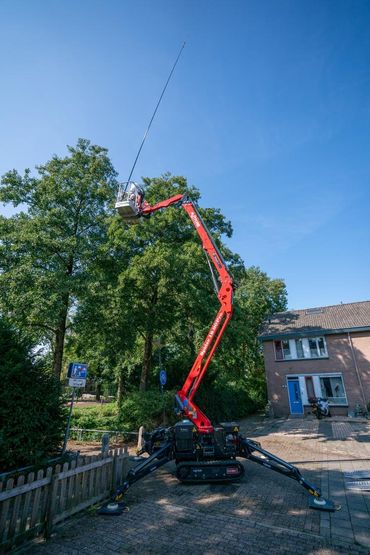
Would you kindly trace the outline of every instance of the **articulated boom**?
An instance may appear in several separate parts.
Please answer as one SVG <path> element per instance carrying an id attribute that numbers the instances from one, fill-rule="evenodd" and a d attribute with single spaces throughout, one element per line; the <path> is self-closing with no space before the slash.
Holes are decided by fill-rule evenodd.
<path id="1" fill-rule="evenodd" d="M 214 429 L 208 418 L 193 401 L 196 392 L 218 346 L 232 314 L 233 282 L 222 256 L 211 236 L 194 203 L 184 195 L 177 195 L 151 206 L 144 201 L 140 215 L 144 216 L 175 204 L 180 204 L 189 216 L 202 242 L 202 246 L 219 275 L 220 285 L 218 296 L 221 306 L 186 379 L 182 388 L 177 392 L 176 399 L 179 408 L 183 415 L 190 419 L 200 433 L 212 433 Z"/>
<path id="2" fill-rule="evenodd" d="M 213 427 L 207 416 L 196 406 L 193 400 L 203 377 L 211 361 L 216 349 L 220 342 L 227 325 L 231 317 L 232 312 L 233 283 L 222 256 L 210 235 L 201 217 L 194 204 L 190 201 L 185 201 L 182 206 L 189 216 L 201 240 L 204 249 L 219 275 L 220 285 L 218 292 L 218 296 L 221 306 L 213 322 L 182 388 L 177 394 L 176 399 L 182 411 L 195 425 L 198 431 L 202 433 L 209 433 L 213 432 Z"/>
<path id="3" fill-rule="evenodd" d="M 181 205 L 189 216 L 202 242 L 203 248 L 218 274 L 220 285 L 214 282 L 221 305 L 182 388 L 177 393 L 176 398 L 180 411 L 187 419 L 167 428 L 162 427 L 145 434 L 145 445 L 138 454 L 147 453 L 147 457 L 130 470 L 125 481 L 115 492 L 111 502 L 99 510 L 100 514 L 121 514 L 123 510 L 122 499 L 125 492 L 131 485 L 172 460 L 176 461 L 176 477 L 184 483 L 230 482 L 241 478 L 246 470 L 237 457 L 247 459 L 297 481 L 310 495 L 310 507 L 321 510 L 332 511 L 339 509 L 331 501 L 322 497 L 319 489 L 304 478 L 296 467 L 264 450 L 259 443 L 240 434 L 239 427 L 236 423 L 224 422 L 214 427 L 206 416 L 193 402 L 194 396 L 218 346 L 232 314 L 233 283 L 222 256 L 213 240 L 194 203 L 183 195 L 177 195 L 152 206 L 143 201 L 143 192 L 135 183 L 128 183 L 124 192 L 119 193 L 116 208 L 126 222 L 135 224 L 141 216 L 147 216 L 156 211 L 174 205 Z"/>

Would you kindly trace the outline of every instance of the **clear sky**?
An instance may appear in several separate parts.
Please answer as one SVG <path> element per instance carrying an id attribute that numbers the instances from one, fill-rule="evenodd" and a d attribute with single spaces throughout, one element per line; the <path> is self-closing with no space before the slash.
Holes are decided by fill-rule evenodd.
<path id="1" fill-rule="evenodd" d="M 20 171 L 48 160 L 54 153 L 61 155 L 81 136 L 107 148 L 121 179 L 126 181 L 141 140 L 167 75 L 184 39 L 187 44 L 146 143 L 133 178 L 140 182 L 140 176 L 158 176 L 166 171 L 185 176 L 202 191 L 202 205 L 220 207 L 233 224 L 235 234 L 228 244 L 250 265 L 258 265 L 271 276 L 286 280 L 290 308 L 303 308 L 370 299 L 369 215 L 370 117 L 370 2 L 363 0 L 98 0 L 0 0 L 0 101 L 0 174 L 14 167 Z"/>

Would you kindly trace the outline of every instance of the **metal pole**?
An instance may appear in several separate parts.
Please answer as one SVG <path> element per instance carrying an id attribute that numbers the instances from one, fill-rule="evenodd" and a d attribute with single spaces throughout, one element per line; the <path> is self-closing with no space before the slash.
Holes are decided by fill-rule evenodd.
<path id="1" fill-rule="evenodd" d="M 66 450 L 67 444 L 69 437 L 70 428 L 73 405 L 75 397 L 75 388 L 72 388 L 72 396 L 67 425 L 66 431 L 65 434 L 63 447 L 62 452 L 62 454 L 64 454 Z"/>
<path id="2" fill-rule="evenodd" d="M 152 116 L 146 131 L 143 138 L 136 157 L 128 178 L 126 188 L 127 188 L 129 184 L 134 170 L 139 157 L 147 136 L 160 104 L 171 78 L 179 59 L 185 46 L 185 41 L 180 49 L 180 50 L 174 63 L 170 73 L 163 89 Z"/>
<path id="3" fill-rule="evenodd" d="M 162 406 L 162 418 L 163 424 L 165 427 L 166 423 L 166 414 L 165 409 L 164 390 L 164 386 L 161 381 Z M 162 346 L 161 342 L 161 338 L 160 336 L 159 343 L 159 362 L 160 372 L 162 369 L 162 365 L 161 350 Z"/>

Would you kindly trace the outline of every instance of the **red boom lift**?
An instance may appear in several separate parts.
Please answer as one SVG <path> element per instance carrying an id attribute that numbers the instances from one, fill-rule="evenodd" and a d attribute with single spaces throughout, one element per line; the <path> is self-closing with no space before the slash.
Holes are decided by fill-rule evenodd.
<path id="1" fill-rule="evenodd" d="M 328 511 L 334 511 L 338 509 L 333 502 L 322 497 L 319 489 L 305 480 L 298 468 L 264 450 L 258 442 L 241 436 L 237 423 L 229 422 L 213 426 L 208 418 L 192 400 L 199 386 L 232 315 L 233 282 L 221 253 L 212 238 L 193 201 L 185 195 L 180 194 L 151 206 L 144 199 L 143 189 L 131 181 L 118 196 L 116 208 L 125 221 L 131 223 L 138 223 L 141 218 L 171 206 L 181 206 L 189 216 L 198 234 L 210 262 L 218 273 L 219 285 L 214 281 L 220 303 L 220 308 L 189 373 L 182 388 L 177 392 L 176 399 L 179 414 L 183 420 L 168 428 L 160 427 L 150 433 L 146 433 L 144 447 L 139 454 L 148 453 L 149 457 L 140 462 L 129 471 L 126 481 L 117 489 L 110 503 L 100 508 L 99 513 L 113 515 L 121 514 L 123 510 L 122 499 L 125 491 L 135 482 L 172 460 L 176 461 L 176 475 L 181 482 L 190 483 L 228 482 L 237 480 L 244 475 L 244 467 L 236 457 L 247 459 L 294 479 L 310 493 L 309 504 L 311 508 Z"/>

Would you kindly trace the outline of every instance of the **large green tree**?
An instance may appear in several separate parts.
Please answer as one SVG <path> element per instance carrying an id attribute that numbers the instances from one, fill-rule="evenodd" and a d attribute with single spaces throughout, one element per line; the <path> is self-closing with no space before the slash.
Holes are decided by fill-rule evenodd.
<path id="1" fill-rule="evenodd" d="M 239 383 L 248 390 L 251 397 L 255 400 L 257 405 L 262 405 L 266 399 L 264 364 L 261 346 L 258 336 L 263 322 L 269 314 L 286 310 L 287 302 L 287 294 L 285 284 L 282 279 L 272 279 L 267 274 L 257 267 L 250 267 L 237 270 L 237 285 L 234 298 L 234 314 L 215 363 L 215 370 L 224 380 L 226 373 L 229 380 Z"/>
<path id="2" fill-rule="evenodd" d="M 7 173 L 1 178 L 0 201 L 18 207 L 22 210 L 11 218 L 0 217 L 0 309 L 12 321 L 38 343 L 48 345 L 52 353 L 54 373 L 59 378 L 61 373 L 66 332 L 73 324 L 73 315 L 78 308 L 78 304 L 85 296 L 94 274 L 90 269 L 106 240 L 106 222 L 117 189 L 116 174 L 105 149 L 80 139 L 75 147 L 68 147 L 68 155 L 64 157 L 55 156 L 45 164 L 37 167 L 37 176 L 26 170 L 23 176 L 14 170 Z"/>
<path id="3" fill-rule="evenodd" d="M 115 369 L 120 383 L 125 380 L 129 388 L 135 384 L 142 390 L 154 385 L 159 368 L 159 349 L 163 365 L 170 369 L 169 386 L 178 387 L 189 368 L 217 310 L 218 302 L 214 293 L 207 262 L 198 237 L 188 216 L 181 208 L 171 207 L 134 226 L 125 223 L 117 216 L 111 221 L 109 246 L 101 259 L 96 261 L 97 282 L 105 284 L 103 288 L 94 288 L 92 283 L 85 302 L 81 303 L 76 318 L 76 333 L 70 338 L 81 354 L 92 348 L 99 349 L 100 359 Z M 189 194 L 195 202 L 201 196 L 196 188 L 188 186 L 185 178 L 166 175 L 161 178 L 144 180 L 147 200 L 152 204 L 176 194 Z M 222 234 L 231 235 L 231 226 L 217 209 L 201 209 L 202 217 L 221 248 L 220 238 Z"/>

